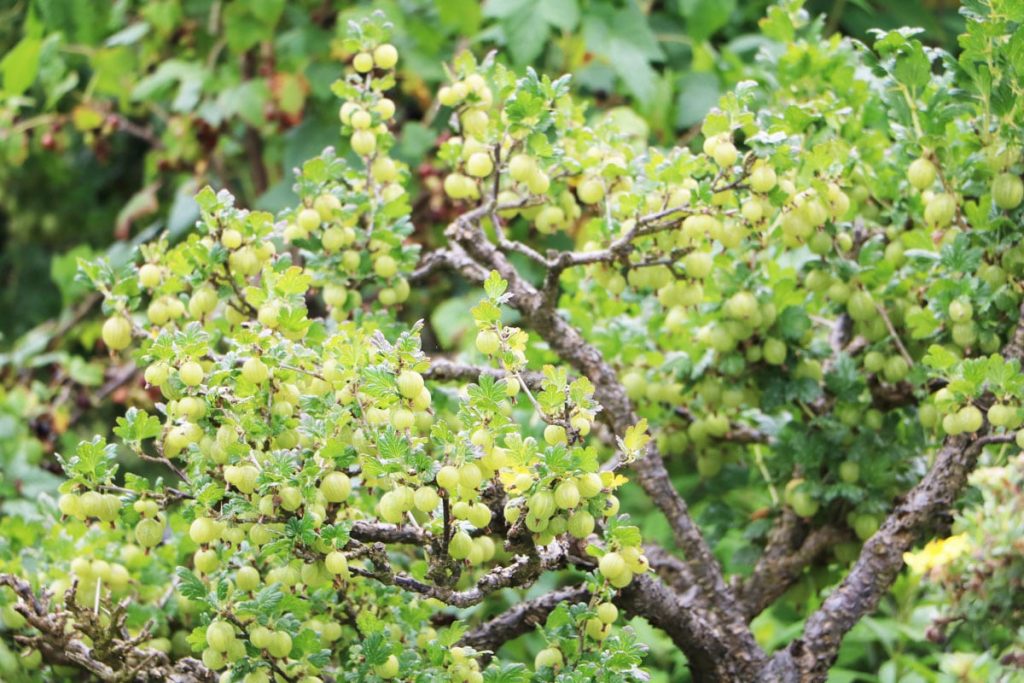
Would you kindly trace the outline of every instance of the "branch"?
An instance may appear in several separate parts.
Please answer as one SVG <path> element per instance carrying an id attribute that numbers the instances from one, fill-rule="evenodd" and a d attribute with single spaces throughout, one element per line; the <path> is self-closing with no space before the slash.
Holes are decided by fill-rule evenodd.
<path id="1" fill-rule="evenodd" d="M 14 608 L 26 619 L 26 625 L 36 632 L 30 635 L 16 634 L 14 639 L 17 644 L 39 650 L 46 664 L 75 667 L 83 672 L 83 678 L 93 677 L 113 683 L 154 683 L 161 681 L 176 683 L 214 683 L 218 676 L 192 657 L 173 661 L 165 653 L 141 646 L 150 637 L 147 626 L 135 637 L 129 636 L 125 626 L 127 615 L 127 601 L 123 602 L 110 609 L 110 623 L 103 624 L 93 610 L 79 608 L 75 603 L 76 582 L 66 594 L 64 607 L 51 603 L 51 595 L 44 591 L 37 597 L 28 582 L 11 574 L 0 574 L 0 584 L 11 588 L 19 598 Z M 92 639 L 93 647 L 85 645 L 84 634 Z"/>
<path id="2" fill-rule="evenodd" d="M 939 524 L 948 526 L 950 509 L 956 501 L 983 448 L 988 444 L 1012 442 L 1014 433 L 988 435 L 988 421 L 975 435 L 947 436 L 929 471 L 887 518 L 878 531 L 864 545 L 859 558 L 840 586 L 829 595 L 819 610 L 807 620 L 803 635 L 773 657 L 770 666 L 771 674 L 778 677 L 797 673 L 802 681 L 825 681 L 829 668 L 835 660 L 843 637 L 863 616 L 873 611 L 902 569 L 904 553 L 910 550 L 921 534 Z M 1012 337 L 1003 350 L 1004 358 L 1020 360 L 1024 355 L 1024 304 L 1022 304 Z"/>
<path id="3" fill-rule="evenodd" d="M 498 567 L 481 576 L 473 587 L 460 591 L 444 586 L 427 584 L 406 574 L 395 574 L 388 562 L 384 546 L 378 543 L 361 548 L 373 563 L 374 570 L 366 570 L 352 567 L 351 571 L 358 575 L 375 579 L 386 585 L 393 585 L 455 607 L 464 608 L 480 603 L 490 594 L 503 588 L 518 588 L 530 586 L 543 571 L 560 568 L 565 565 L 568 558 L 566 550 L 558 543 L 543 549 L 539 554 L 519 555 L 508 565 Z"/>
<path id="4" fill-rule="evenodd" d="M 505 256 L 487 238 L 476 222 L 489 211 L 489 201 L 457 219 L 445 232 L 449 240 L 459 245 L 483 270 L 494 269 L 508 282 L 508 303 L 520 311 L 526 324 L 543 338 L 555 353 L 593 383 L 596 399 L 603 407 L 607 420 L 615 433 L 620 436 L 639 421 L 634 408 L 614 369 L 606 362 L 598 349 L 586 341 L 578 330 L 564 319 L 538 290 L 523 278 Z M 676 541 L 685 555 L 695 584 L 717 611 L 732 623 L 721 633 L 730 638 L 730 647 L 721 646 L 737 657 L 756 656 L 760 650 L 743 617 L 736 600 L 726 585 L 721 569 L 706 540 L 690 515 L 687 505 L 672 483 L 656 445 L 652 440 L 645 455 L 633 464 L 639 483 L 667 518 Z"/>
<path id="5" fill-rule="evenodd" d="M 439 270 L 451 270 L 462 274 L 466 279 L 475 284 L 481 284 L 487 277 L 488 271 L 470 258 L 459 245 L 450 245 L 446 248 L 433 251 L 425 255 L 420 264 L 408 277 L 410 283 L 422 282 Z"/>
<path id="6" fill-rule="evenodd" d="M 350 531 L 350 537 L 361 542 L 379 542 L 391 544 L 403 544 L 426 545 L 428 538 L 428 534 L 424 529 L 410 525 L 394 525 L 362 521 L 356 521 Z"/>
<path id="7" fill-rule="evenodd" d="M 538 624 L 542 624 L 556 607 L 563 602 L 576 603 L 588 600 L 591 594 L 585 585 L 577 585 L 556 590 L 533 599 L 518 603 L 489 621 L 485 622 L 463 636 L 459 644 L 481 650 L 496 651 L 505 643 L 534 630 Z"/>
<path id="8" fill-rule="evenodd" d="M 431 366 L 423 375 L 425 379 L 431 379 L 437 381 L 464 381 L 479 382 L 480 377 L 486 375 L 498 380 L 507 378 L 509 374 L 499 369 L 459 363 L 445 358 L 434 357 L 430 360 Z M 518 375 L 525 381 L 527 388 L 536 390 L 540 388 L 544 378 L 541 372 L 522 372 Z"/>
<path id="9" fill-rule="evenodd" d="M 758 646 L 746 647 L 736 642 L 745 639 L 743 633 L 733 623 L 720 621 L 715 612 L 700 609 L 697 596 L 699 592 L 696 586 L 681 596 L 656 578 L 647 575 L 637 576 L 616 598 L 614 602 L 631 615 L 642 616 L 654 626 L 665 632 L 686 656 L 695 681 L 761 681 L 759 674 L 765 664 L 765 656 Z"/>
<path id="10" fill-rule="evenodd" d="M 985 444 L 1011 440 L 1012 436 L 971 437 L 962 435 L 947 438 L 931 469 L 889 516 L 876 534 L 865 543 L 859 558 L 840 586 L 828 596 L 819 610 L 807 620 L 803 635 L 775 656 L 773 665 L 798 671 L 802 681 L 825 681 L 828 670 L 835 661 L 842 638 L 862 617 L 873 611 L 882 597 L 887 593 L 903 566 L 903 554 L 913 547 L 921 533 L 943 520 L 948 524 L 949 512 Z"/>
<path id="11" fill-rule="evenodd" d="M 848 535 L 844 530 L 829 526 L 808 530 L 806 524 L 791 510 L 785 509 L 770 533 L 763 553 L 756 565 L 752 574 L 736 586 L 737 597 L 741 602 L 748 620 L 752 619 L 775 601 L 799 579 L 805 569 L 836 544 L 843 541 Z"/>

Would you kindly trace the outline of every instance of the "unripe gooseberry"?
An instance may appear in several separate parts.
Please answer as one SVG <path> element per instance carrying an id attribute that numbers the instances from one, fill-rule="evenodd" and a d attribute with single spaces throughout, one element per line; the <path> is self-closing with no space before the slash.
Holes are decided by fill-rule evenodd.
<path id="1" fill-rule="evenodd" d="M 482 473 L 478 465 L 472 462 L 469 462 L 462 465 L 458 470 L 459 484 L 466 489 L 475 489 L 479 487 L 483 479 Z"/>
<path id="2" fill-rule="evenodd" d="M 925 222 L 930 226 L 939 228 L 943 228 L 949 226 L 956 212 L 956 200 L 951 194 L 942 192 L 935 195 L 925 206 L 924 215 Z"/>
<path id="3" fill-rule="evenodd" d="M 449 542 L 449 554 L 452 558 L 457 560 L 466 559 L 469 555 L 474 545 L 471 537 L 464 531 L 460 530 L 453 535 Z"/>
<path id="4" fill-rule="evenodd" d="M 204 373 L 202 366 L 198 362 L 192 361 L 187 361 L 180 366 L 178 371 L 179 377 L 185 386 L 197 386 L 203 381 Z"/>
<path id="5" fill-rule="evenodd" d="M 500 338 L 496 332 L 492 330 L 483 330 L 478 333 L 475 342 L 476 348 L 483 354 L 488 356 L 496 354 L 500 347 Z"/>
<path id="6" fill-rule="evenodd" d="M 290 653 L 293 645 L 291 637 L 287 632 L 281 631 L 275 631 L 272 636 L 266 648 L 269 653 L 274 657 L 279 658 L 286 658 Z"/>
<path id="7" fill-rule="evenodd" d="M 451 465 L 446 465 L 441 467 L 436 476 L 436 481 L 439 486 L 449 492 L 454 491 L 459 483 L 459 470 Z"/>
<path id="8" fill-rule="evenodd" d="M 114 351 L 119 351 L 125 349 L 131 344 L 132 332 L 132 328 L 131 324 L 124 316 L 118 315 L 114 315 L 106 320 L 102 326 L 101 335 L 103 340 L 107 347 Z"/>
<path id="9" fill-rule="evenodd" d="M 253 591 L 260 586 L 260 575 L 258 570 L 251 566 L 243 566 L 237 570 L 235 577 L 235 582 L 238 589 L 247 592 Z"/>
<path id="10" fill-rule="evenodd" d="M 594 531 L 595 525 L 595 520 L 592 514 L 588 510 L 581 509 L 572 514 L 569 518 L 567 524 L 567 530 L 574 538 L 581 539 L 588 537 Z"/>
<path id="11" fill-rule="evenodd" d="M 321 222 L 321 215 L 315 208 L 304 208 L 297 214 L 296 223 L 300 229 L 307 233 L 311 232 L 318 228 Z"/>
<path id="12" fill-rule="evenodd" d="M 398 268 L 396 260 L 389 255 L 385 254 L 378 257 L 374 260 L 374 270 L 377 275 L 384 279 L 388 279 L 392 277 L 397 273 Z"/>
<path id="13" fill-rule="evenodd" d="M 1010 426 L 1016 418 L 1016 410 L 1013 408 L 1004 404 L 996 403 L 991 406 L 986 413 L 989 421 L 993 426 L 1000 427 Z"/>
<path id="14" fill-rule="evenodd" d="M 554 497 L 556 505 L 562 509 L 569 509 L 574 508 L 580 503 L 580 493 L 575 482 L 571 480 L 565 480 L 558 485 L 554 492 Z"/>
<path id="15" fill-rule="evenodd" d="M 398 51 L 393 44 L 384 43 L 375 48 L 373 54 L 373 62 L 379 69 L 391 69 L 396 65 L 399 57 Z"/>
<path id="16" fill-rule="evenodd" d="M 156 546 L 162 541 L 164 530 L 164 524 L 156 519 L 141 519 L 135 528 L 134 533 L 136 541 L 144 548 L 150 548 Z"/>
<path id="17" fill-rule="evenodd" d="M 260 384 L 266 381 L 269 376 L 269 370 L 259 357 L 251 357 L 243 363 L 241 374 L 246 381 L 252 384 Z"/>
<path id="18" fill-rule="evenodd" d="M 355 55 L 352 64 L 355 70 L 360 73 L 366 73 L 372 70 L 374 66 L 374 60 L 372 55 L 367 52 L 360 52 Z"/>
<path id="19" fill-rule="evenodd" d="M 162 269 L 156 264 L 147 263 L 140 266 L 138 273 L 138 279 L 140 286 L 149 289 L 159 286 L 162 278 Z"/>
<path id="20" fill-rule="evenodd" d="M 326 474 L 320 485 L 320 490 L 324 497 L 328 503 L 339 503 L 345 501 L 349 496 L 351 492 L 351 481 L 347 474 L 339 471 L 334 471 Z"/>
<path id="21" fill-rule="evenodd" d="M 217 522 L 207 517 L 197 517 L 191 524 L 189 530 L 189 535 L 193 542 L 200 544 L 208 544 L 220 538 L 221 531 L 220 526 Z"/>
<path id="22" fill-rule="evenodd" d="M 221 652 L 226 651 L 235 639 L 234 627 L 230 623 L 218 620 L 213 622 L 207 627 L 206 636 L 207 643 L 213 650 Z"/>
<path id="23" fill-rule="evenodd" d="M 714 159 L 716 164 L 721 167 L 725 167 L 733 165 L 736 161 L 738 157 L 738 151 L 732 142 L 728 140 L 723 140 L 713 147 L 711 154 Z"/>
<path id="24" fill-rule="evenodd" d="M 1018 175 L 1010 173 L 1001 173 L 993 180 L 992 193 L 993 200 L 997 207 L 1004 210 L 1011 210 L 1017 208 L 1024 200 L 1024 183 Z"/>
<path id="25" fill-rule="evenodd" d="M 146 368 L 144 375 L 145 381 L 150 385 L 159 387 L 164 385 L 169 378 L 170 370 L 169 366 L 163 362 L 156 362 Z"/>
<path id="26" fill-rule="evenodd" d="M 564 427 L 560 425 L 547 425 L 544 430 L 544 441 L 550 445 L 567 444 L 568 442 L 566 431 Z"/>
<path id="27" fill-rule="evenodd" d="M 527 182 L 537 170 L 536 163 L 533 158 L 525 154 L 516 154 L 510 158 L 508 166 L 510 176 L 517 182 Z"/>
<path id="28" fill-rule="evenodd" d="M 598 605 L 596 609 L 598 619 L 606 624 L 612 624 L 618 619 L 618 608 L 612 603 L 606 602 Z"/>
<path id="29" fill-rule="evenodd" d="M 908 179 L 912 186 L 919 190 L 924 190 L 931 186 L 934 182 L 937 174 L 934 164 L 929 160 L 925 158 L 918 158 L 909 165 L 907 175 Z"/>
<path id="30" fill-rule="evenodd" d="M 560 669 L 564 663 L 563 655 L 559 649 L 552 647 L 540 650 L 537 654 L 534 661 L 535 669 L 549 668 L 554 669 Z"/>
<path id="31" fill-rule="evenodd" d="M 969 405 L 960 409 L 957 413 L 957 418 L 961 432 L 972 433 L 978 431 L 981 427 L 983 423 L 983 416 L 980 410 L 974 405 Z"/>
<path id="32" fill-rule="evenodd" d="M 577 194 L 581 202 L 590 205 L 600 202 L 604 198 L 605 192 L 604 185 L 599 178 L 588 177 L 581 182 L 577 188 Z"/>
<path id="33" fill-rule="evenodd" d="M 953 322 L 961 323 L 971 320 L 973 316 L 973 306 L 969 300 L 960 298 L 962 299 L 956 299 L 949 304 L 948 311 L 950 318 Z"/>
<path id="34" fill-rule="evenodd" d="M 353 151 L 360 156 L 368 156 L 372 155 L 376 148 L 376 136 L 371 130 L 356 130 L 350 138 L 350 144 Z"/>
<path id="35" fill-rule="evenodd" d="M 766 193 L 773 189 L 777 182 L 777 176 L 775 171 L 769 164 L 762 162 L 758 162 L 752 169 L 748 180 L 750 187 L 754 192 L 761 193 Z"/>
<path id="36" fill-rule="evenodd" d="M 490 155 L 485 152 L 474 152 L 468 159 L 465 166 L 467 174 L 479 178 L 488 177 L 494 169 L 494 165 Z"/>
<path id="37" fill-rule="evenodd" d="M 421 486 L 414 492 L 414 505 L 417 510 L 428 513 L 434 511 L 441 500 L 436 490 L 430 486 Z"/>
<path id="38" fill-rule="evenodd" d="M 599 562 L 598 568 L 601 574 L 609 580 L 620 576 L 627 571 L 625 560 L 619 552 L 609 552 L 602 557 Z"/>

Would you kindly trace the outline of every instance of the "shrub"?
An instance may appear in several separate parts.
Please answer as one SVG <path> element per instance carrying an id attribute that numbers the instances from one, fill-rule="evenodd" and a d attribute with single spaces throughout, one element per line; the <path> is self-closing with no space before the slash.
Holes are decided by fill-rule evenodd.
<path id="1" fill-rule="evenodd" d="M 995 462 L 1021 422 L 1020 211 L 1022 35 L 1012 2 L 972 3 L 959 61 L 923 45 L 908 30 L 880 33 L 871 51 L 850 40 L 827 39 L 796 5 L 771 9 L 762 30 L 783 48 L 764 54 L 772 81 L 740 84 L 703 123 L 703 149 L 650 150 L 571 98 L 567 83 L 460 54 L 439 97 L 456 132 L 435 153 L 448 170 L 443 189 L 458 212 L 446 230 L 447 246 L 421 255 L 406 189 L 410 169 L 391 155 L 395 52 L 379 15 L 355 24 L 345 46 L 352 68 L 332 89 L 342 99 L 339 120 L 355 156 L 340 157 L 331 149 L 303 164 L 295 185 L 301 204 L 276 215 L 237 207 L 229 193 L 204 189 L 197 197 L 202 219 L 183 242 L 144 245 L 137 265 L 82 264 L 82 272 L 104 296 L 103 340 L 112 352 L 132 355 L 161 399 L 154 413 L 132 407 L 113 430 L 129 451 L 166 468 L 163 480 L 118 473 L 116 447 L 98 436 L 64 458 L 59 518 L 37 522 L 8 547 L 4 618 L 28 653 L 23 663 L 139 680 L 322 680 L 643 680 L 644 646 L 619 615 L 644 617 L 684 652 L 695 680 L 825 680 L 844 635 L 879 603 L 917 540 L 948 527 L 948 513 L 979 457 Z M 419 283 L 456 274 L 483 289 L 471 310 L 473 347 L 462 362 L 425 357 L 420 323 L 406 324 L 398 314 Z M 806 573 L 831 566 L 845 575 L 807 619 L 802 636 L 775 652 L 764 652 L 748 624 Z M 672 531 L 669 550 L 648 542 L 620 507 L 619 495 L 639 485 Z M 494 616 L 450 611 L 480 604 L 502 588 L 524 588 L 555 574 L 562 585 Z M 530 666 L 492 655 L 503 643 L 541 624 L 545 644 Z M 759 561 L 728 582 L 714 552 L 742 544 L 762 550 Z M 700 526 L 685 500 L 700 501 Z"/>

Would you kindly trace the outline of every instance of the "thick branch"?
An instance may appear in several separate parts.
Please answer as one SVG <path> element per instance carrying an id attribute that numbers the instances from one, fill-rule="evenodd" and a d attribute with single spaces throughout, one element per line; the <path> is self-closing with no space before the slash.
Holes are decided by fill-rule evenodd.
<path id="1" fill-rule="evenodd" d="M 509 304 L 519 310 L 526 324 L 546 340 L 551 349 L 594 384 L 596 400 L 602 405 L 607 420 L 617 435 L 621 435 L 638 420 L 632 404 L 614 369 L 607 364 L 599 350 L 587 342 L 576 328 L 563 319 L 538 291 L 522 277 L 501 251 L 491 243 L 475 221 L 489 210 L 486 203 L 455 220 L 446 233 L 450 240 L 462 246 L 466 254 L 486 269 L 495 269 L 508 283 Z M 687 505 L 673 485 L 656 446 L 651 442 L 646 455 L 634 464 L 638 482 L 667 517 L 675 538 L 684 553 L 696 586 L 729 624 L 716 634 L 730 639 L 730 645 L 721 647 L 740 658 L 763 657 L 731 592 L 726 585 L 719 565 L 706 541 L 690 515 Z"/>
<path id="2" fill-rule="evenodd" d="M 616 598 L 615 602 L 629 614 L 646 618 L 651 624 L 665 632 L 686 656 L 695 681 L 759 681 L 757 672 L 764 666 L 764 655 L 757 646 L 747 647 L 737 644 L 738 635 L 731 624 L 721 622 L 716 613 L 700 608 L 697 587 L 680 596 L 654 576 L 637 576 Z"/>
<path id="3" fill-rule="evenodd" d="M 448 605 L 463 608 L 478 604 L 490 594 L 503 588 L 521 588 L 530 586 L 544 571 L 560 568 L 565 565 L 568 556 L 564 548 L 556 544 L 543 549 L 539 554 L 517 555 L 510 564 L 497 567 L 480 577 L 473 587 L 460 591 L 444 586 L 432 585 L 418 580 L 406 574 L 395 574 L 388 561 L 383 544 L 375 544 L 362 549 L 375 565 L 372 571 L 352 568 L 353 573 L 375 579 L 387 585 L 393 585 L 429 598 L 434 598 Z"/>
<path id="4" fill-rule="evenodd" d="M 843 637 L 863 616 L 873 611 L 902 569 L 904 553 L 912 547 L 922 533 L 940 524 L 948 525 L 949 513 L 986 444 L 1012 442 L 1014 434 L 987 435 L 990 426 L 986 423 L 978 433 L 970 435 L 947 436 L 930 470 L 893 511 L 875 534 L 865 543 L 859 558 L 840 586 L 830 594 L 817 612 L 807 620 L 803 636 L 773 658 L 770 667 L 771 675 L 780 680 L 798 673 L 801 681 L 824 681 L 836 657 Z M 1024 304 L 1011 339 L 1002 351 L 1005 358 L 1020 360 L 1024 355 Z"/>
<path id="5" fill-rule="evenodd" d="M 802 638 L 796 640 L 774 658 L 773 665 L 781 671 L 796 669 L 802 681 L 825 681 L 838 652 L 842 638 L 862 617 L 874 610 L 903 567 L 903 554 L 912 548 L 922 532 L 941 520 L 948 520 L 950 510 L 985 444 L 1008 439 L 1001 436 L 974 438 L 967 436 L 948 437 L 936 458 L 934 465 L 918 485 L 914 487 L 884 522 L 879 531 L 864 544 L 860 557 L 841 585 L 828 596 L 819 610 L 807 620 Z"/>
<path id="6" fill-rule="evenodd" d="M 350 531 L 350 537 L 362 542 L 374 542 L 424 545 L 427 541 L 428 535 L 422 528 L 410 525 L 399 526 L 388 524 L 359 521 L 354 523 Z"/>
<path id="7" fill-rule="evenodd" d="M 787 508 L 783 512 L 770 534 L 763 553 L 750 576 L 736 587 L 736 592 L 748 620 L 754 618 L 777 599 L 797 581 L 807 567 L 836 544 L 843 541 L 847 535 L 844 530 L 829 526 L 808 530 L 806 525 L 797 515 Z"/>
<path id="8" fill-rule="evenodd" d="M 590 593 L 584 585 L 563 588 L 517 604 L 490 620 L 480 625 L 464 635 L 460 642 L 464 645 L 473 647 L 478 650 L 496 651 L 505 643 L 534 630 L 538 624 L 542 624 L 556 607 L 563 602 L 575 603 L 589 600 Z"/>
<path id="9" fill-rule="evenodd" d="M 409 276 L 409 281 L 413 283 L 421 282 L 440 270 L 449 270 L 457 272 L 464 276 L 467 280 L 476 284 L 482 283 L 488 275 L 488 271 L 470 258 L 460 246 L 453 244 L 444 249 L 440 249 L 429 253 L 424 256 L 419 265 Z"/>

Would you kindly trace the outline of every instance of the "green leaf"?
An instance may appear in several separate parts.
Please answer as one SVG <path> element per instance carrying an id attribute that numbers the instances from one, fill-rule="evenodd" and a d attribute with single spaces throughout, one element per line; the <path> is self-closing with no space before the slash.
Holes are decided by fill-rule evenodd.
<path id="1" fill-rule="evenodd" d="M 304 294 L 308 289 L 314 277 L 298 266 L 291 266 L 281 276 L 275 284 L 275 290 L 282 295 L 293 295 Z"/>
<path id="2" fill-rule="evenodd" d="M 17 96 L 25 92 L 34 82 L 39 71 L 42 40 L 36 37 L 25 37 L 14 46 L 0 61 L 0 75 L 2 75 L 3 89 L 7 96 Z"/>
<path id="3" fill-rule="evenodd" d="M 159 436 L 162 430 L 162 421 L 155 416 L 148 415 L 145 411 L 133 407 L 128 409 L 123 417 L 117 418 L 114 433 L 124 441 L 130 443 L 138 443 L 146 439 Z"/>
<path id="4" fill-rule="evenodd" d="M 676 126 L 680 128 L 688 128 L 702 121 L 707 114 L 717 103 L 721 94 L 719 80 L 715 74 L 706 72 L 688 72 L 678 79 L 677 86 L 676 115 L 675 120 Z"/>
<path id="5" fill-rule="evenodd" d="M 648 427 L 646 418 L 640 420 L 637 424 L 627 428 L 626 433 L 622 440 L 622 445 L 625 450 L 631 453 L 635 453 L 644 448 L 651 439 L 650 435 L 647 433 Z"/>
<path id="6" fill-rule="evenodd" d="M 779 316 L 778 323 L 778 328 L 782 336 L 790 341 L 797 342 L 801 340 L 811 326 L 811 321 L 805 310 L 801 307 L 793 306 L 789 306 L 783 310 Z"/>
<path id="7" fill-rule="evenodd" d="M 547 23 L 564 31 L 572 31 L 578 24 L 580 17 L 580 11 L 577 0 L 543 0 L 539 5 L 538 10 L 540 15 Z"/>
<path id="8" fill-rule="evenodd" d="M 896 59 L 894 70 L 894 76 L 901 82 L 911 88 L 919 88 L 924 86 L 929 82 L 931 75 L 931 65 L 920 42 L 914 40 Z"/>
<path id="9" fill-rule="evenodd" d="M 679 11 L 685 20 L 684 25 L 687 33 L 694 41 L 701 42 L 706 40 L 728 23 L 730 17 L 736 7 L 736 0 L 678 0 Z"/>
<path id="10" fill-rule="evenodd" d="M 187 599 L 194 600 L 206 600 L 208 595 L 207 588 L 199 578 L 191 571 L 185 567 L 178 567 L 175 572 L 178 582 L 178 592 Z"/>
<path id="11" fill-rule="evenodd" d="M 504 662 L 499 664 L 492 664 L 483 674 L 483 679 L 485 683 L 528 683 L 531 679 L 531 674 L 529 670 L 524 664 Z"/>
<path id="12" fill-rule="evenodd" d="M 391 647 L 381 631 L 377 631 L 372 633 L 363 641 L 362 646 L 363 654 L 368 665 L 375 666 L 382 664 L 387 660 L 391 653 Z"/>
<path id="13" fill-rule="evenodd" d="M 208 185 L 196 194 L 195 201 L 203 212 L 212 213 L 218 208 L 219 204 L 218 197 L 215 191 Z"/>
<path id="14" fill-rule="evenodd" d="M 958 363 L 959 359 L 956 355 L 941 345 L 933 344 L 929 348 L 927 353 L 922 360 L 923 363 L 939 371 L 946 371 Z"/>
<path id="15" fill-rule="evenodd" d="M 434 3 L 441 22 L 463 35 L 473 35 L 479 30 L 482 17 L 481 5 L 477 0 L 435 0 Z"/>
<path id="16" fill-rule="evenodd" d="M 508 283 L 493 269 L 484 283 L 484 288 L 488 297 L 497 301 L 507 289 Z"/>
<path id="17" fill-rule="evenodd" d="M 619 526 L 610 532 L 611 539 L 617 542 L 624 547 L 639 546 L 642 542 L 642 536 L 638 527 L 629 525 Z"/>

